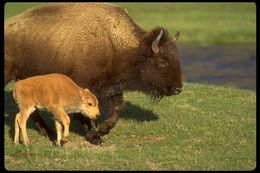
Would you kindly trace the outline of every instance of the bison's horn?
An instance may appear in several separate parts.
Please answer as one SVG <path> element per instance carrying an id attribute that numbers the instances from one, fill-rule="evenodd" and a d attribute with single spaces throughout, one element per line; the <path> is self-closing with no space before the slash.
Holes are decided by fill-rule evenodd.
<path id="1" fill-rule="evenodd" d="M 158 53 L 159 51 L 159 49 L 158 44 L 163 34 L 163 30 L 161 30 L 159 34 L 153 42 L 152 45 L 152 50 L 155 52 L 153 53 Z"/>

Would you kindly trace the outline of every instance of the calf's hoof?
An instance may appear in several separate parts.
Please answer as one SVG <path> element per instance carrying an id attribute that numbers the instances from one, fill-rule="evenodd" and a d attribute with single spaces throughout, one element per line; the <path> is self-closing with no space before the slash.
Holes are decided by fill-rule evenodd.
<path id="1" fill-rule="evenodd" d="M 64 140 L 61 140 L 61 141 L 54 143 L 54 145 L 59 147 L 62 146 L 68 142 Z"/>
<path id="2" fill-rule="evenodd" d="M 68 137 L 63 137 L 61 140 L 61 145 L 63 145 L 67 143 L 68 141 Z"/>
<path id="3" fill-rule="evenodd" d="M 30 140 L 24 140 L 23 144 L 27 146 L 30 142 L 28 141 Z"/>
<path id="4" fill-rule="evenodd" d="M 61 146 L 61 143 L 60 142 L 56 142 L 55 144 L 54 142 L 54 146 Z"/>
<path id="5" fill-rule="evenodd" d="M 61 146 L 62 146 L 67 143 L 67 140 L 61 140 Z"/>

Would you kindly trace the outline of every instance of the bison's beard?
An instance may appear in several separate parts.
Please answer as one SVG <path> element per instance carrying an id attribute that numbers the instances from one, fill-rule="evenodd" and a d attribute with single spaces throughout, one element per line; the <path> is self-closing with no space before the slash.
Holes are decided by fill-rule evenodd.
<path id="1" fill-rule="evenodd" d="M 148 82 L 150 83 L 142 84 L 142 86 L 141 91 L 145 93 L 152 101 L 152 102 L 157 103 L 165 96 L 165 93 L 163 87 L 157 84 L 152 83 Z"/>
<path id="2" fill-rule="evenodd" d="M 158 103 L 165 95 L 166 92 L 165 91 L 164 87 L 158 84 L 141 80 L 136 80 L 129 80 L 126 82 L 122 82 L 118 84 L 108 88 L 103 91 L 103 94 L 107 96 L 108 97 L 115 95 L 118 93 L 124 92 L 122 91 L 124 90 L 134 91 L 138 91 L 142 92 L 150 98 L 152 102 Z"/>
<path id="3" fill-rule="evenodd" d="M 164 96 L 164 94 L 162 94 L 162 90 L 158 88 L 154 87 L 150 89 L 145 91 L 145 94 L 153 101 L 151 102 L 157 103 L 161 101 L 161 100 Z"/>

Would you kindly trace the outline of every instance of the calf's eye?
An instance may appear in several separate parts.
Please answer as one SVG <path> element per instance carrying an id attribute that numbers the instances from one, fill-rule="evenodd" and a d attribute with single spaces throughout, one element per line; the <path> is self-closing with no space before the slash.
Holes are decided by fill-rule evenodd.
<path id="1" fill-rule="evenodd" d="M 93 106 L 93 104 L 92 103 L 88 103 L 89 106 Z"/>

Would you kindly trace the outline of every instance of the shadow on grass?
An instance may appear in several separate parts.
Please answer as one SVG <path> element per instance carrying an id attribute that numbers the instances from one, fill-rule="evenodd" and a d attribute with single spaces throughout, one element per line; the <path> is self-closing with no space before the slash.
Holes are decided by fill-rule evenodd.
<path id="1" fill-rule="evenodd" d="M 131 119 L 139 121 L 153 121 L 158 120 L 158 116 L 151 111 L 149 110 L 144 109 L 131 103 L 132 102 L 127 101 L 125 104 L 125 106 L 122 114 L 121 117 L 125 119 Z"/>
<path id="2" fill-rule="evenodd" d="M 4 111 L 5 115 L 5 120 L 4 118 L 5 124 L 6 124 L 10 127 L 9 134 L 12 138 L 13 140 L 14 134 L 14 123 L 15 117 L 19 110 L 17 105 L 14 100 L 12 96 L 12 92 L 8 91 L 9 92 L 5 91 L 5 102 L 4 107 L 5 113 Z"/>
<path id="3" fill-rule="evenodd" d="M 138 121 L 154 121 L 158 119 L 158 116 L 151 111 L 149 110 L 144 109 L 131 103 L 127 101 L 125 104 L 124 109 L 120 117 L 120 118 L 137 120 Z M 14 123 L 15 117 L 18 112 L 19 111 L 18 106 L 15 102 L 12 95 L 12 91 L 5 91 L 5 124 L 9 126 L 10 128 L 9 133 L 8 131 L 9 135 L 13 140 L 14 134 Z M 55 130 L 54 117 L 50 112 L 44 111 L 40 110 L 42 111 L 39 111 L 40 114 L 47 126 L 55 132 L 55 136 L 50 136 L 49 139 L 54 142 L 55 139 L 56 141 L 56 134 Z M 70 116 L 71 120 L 70 131 L 77 134 L 81 136 L 85 136 L 87 127 L 82 124 L 81 122 L 74 120 L 73 121 L 73 116 Z M 27 122 L 27 129 L 33 129 L 37 131 L 41 134 L 39 130 L 35 124 L 32 120 L 33 119 L 29 117 L 28 121 Z M 101 115 L 99 122 L 105 119 L 107 115 L 103 115 L 102 117 Z M 104 111 L 105 113 L 108 111 Z"/>
<path id="4" fill-rule="evenodd" d="M 5 91 L 5 104 L 4 108 L 5 112 L 5 124 L 9 126 L 10 128 L 9 132 L 8 132 L 10 137 L 13 139 L 14 137 L 14 123 L 16 114 L 20 111 L 19 110 L 18 105 L 16 103 L 13 98 L 13 94 L 12 91 Z M 29 129 L 33 129 L 37 131 L 38 131 L 38 129 L 31 119 L 30 117 L 27 122 L 27 128 Z M 48 123 L 50 122 L 46 121 L 47 124 L 50 124 Z"/>

